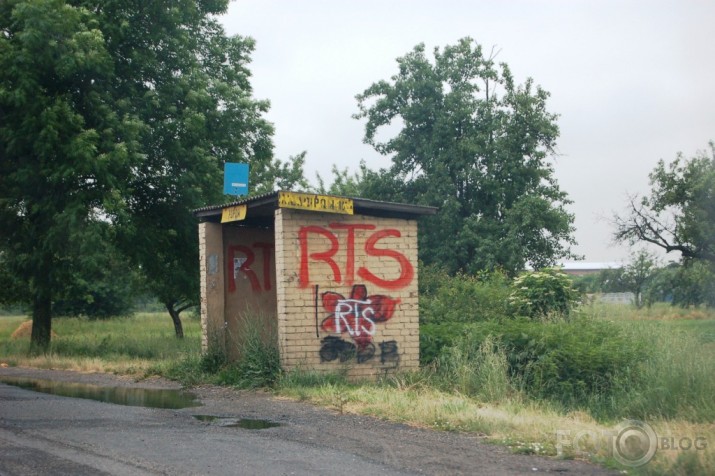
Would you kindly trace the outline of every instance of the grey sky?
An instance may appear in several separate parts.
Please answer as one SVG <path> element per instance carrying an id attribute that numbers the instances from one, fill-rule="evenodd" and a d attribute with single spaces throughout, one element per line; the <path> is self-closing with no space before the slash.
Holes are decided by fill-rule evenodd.
<path id="1" fill-rule="evenodd" d="M 578 252 L 589 261 L 615 261 L 627 258 L 628 248 L 611 244 L 611 212 L 624 210 L 627 195 L 648 192 L 648 174 L 660 158 L 671 161 L 679 150 L 689 157 L 715 139 L 715 1 L 589 1 L 563 0 L 501 1 L 311 0 L 240 0 L 232 2 L 228 15 L 222 18 L 228 33 L 253 37 L 258 42 L 251 67 L 255 97 L 272 101 L 268 119 L 275 124 L 276 155 L 281 159 L 307 150 L 306 173 L 311 180 L 317 171 L 329 178 L 332 164 L 355 170 L 361 158 L 373 169 L 389 166 L 389 160 L 362 143 L 363 123 L 350 117 L 358 110 L 354 96 L 378 80 L 390 78 L 396 71 L 395 60 L 423 41 L 429 49 L 455 43 L 458 39 L 469 35 L 486 48 L 500 50 L 497 60 L 507 62 L 519 83 L 530 77 L 551 93 L 549 112 L 558 113 L 561 132 L 555 166 L 558 182 L 575 203 L 570 208 L 576 215 Z"/>

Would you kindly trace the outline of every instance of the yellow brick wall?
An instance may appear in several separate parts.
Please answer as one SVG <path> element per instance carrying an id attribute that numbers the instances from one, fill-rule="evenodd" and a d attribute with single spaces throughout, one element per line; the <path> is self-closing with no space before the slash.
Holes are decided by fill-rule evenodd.
<path id="1" fill-rule="evenodd" d="M 282 365 L 285 369 L 302 368 L 332 372 L 345 369 L 351 377 L 374 376 L 398 370 L 417 369 L 419 360 L 419 341 L 417 277 L 417 221 L 356 215 L 352 216 L 284 209 L 277 209 L 275 217 L 275 246 L 278 331 Z"/>
<path id="2" fill-rule="evenodd" d="M 199 223 L 200 281 L 200 286 L 202 337 L 202 351 L 207 352 L 209 344 L 219 346 L 221 351 L 225 350 L 224 324 L 225 320 L 224 305 L 224 269 L 223 236 L 221 224 L 211 223 Z"/>

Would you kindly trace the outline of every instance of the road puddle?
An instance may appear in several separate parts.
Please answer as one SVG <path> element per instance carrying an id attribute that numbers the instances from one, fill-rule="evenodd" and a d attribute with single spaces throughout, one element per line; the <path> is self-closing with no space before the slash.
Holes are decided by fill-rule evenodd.
<path id="1" fill-rule="evenodd" d="M 0 376 L 0 383 L 6 384 L 33 391 L 68 397 L 88 399 L 103 402 L 129 406 L 135 406 L 153 408 L 176 409 L 199 406 L 201 405 L 194 395 L 186 391 L 165 389 L 149 389 L 125 387 L 112 387 L 87 384 L 18 377 Z"/>
<path id="2" fill-rule="evenodd" d="M 224 417 L 220 417 L 211 415 L 193 415 L 194 418 L 201 421 L 208 422 L 224 427 L 235 427 L 244 429 L 255 430 L 271 428 L 280 426 L 282 424 L 262 419 L 240 419 Z"/>

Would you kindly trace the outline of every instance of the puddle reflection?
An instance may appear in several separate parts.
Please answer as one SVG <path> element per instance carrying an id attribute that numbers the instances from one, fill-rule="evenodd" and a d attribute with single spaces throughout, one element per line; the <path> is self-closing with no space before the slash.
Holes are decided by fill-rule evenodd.
<path id="1" fill-rule="evenodd" d="M 206 422 L 210 422 L 223 427 L 235 427 L 252 430 L 265 429 L 281 426 L 281 424 L 269 420 L 259 419 L 240 419 L 224 417 L 220 417 L 211 415 L 192 415 L 195 419 Z"/>
<path id="2" fill-rule="evenodd" d="M 75 398 L 91 399 L 97 401 L 129 406 L 135 406 L 153 408 L 176 409 L 199 406 L 200 403 L 194 395 L 186 391 L 165 389 L 148 389 L 124 387 L 111 387 L 69 382 L 63 382 L 40 379 L 0 376 L 0 382 L 10 385 L 33 391 Z"/>

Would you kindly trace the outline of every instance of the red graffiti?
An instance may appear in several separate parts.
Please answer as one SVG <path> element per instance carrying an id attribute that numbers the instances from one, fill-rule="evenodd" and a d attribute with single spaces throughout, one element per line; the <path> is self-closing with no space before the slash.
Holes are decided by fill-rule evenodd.
<path id="1" fill-rule="evenodd" d="M 351 286 L 354 282 L 354 277 L 355 273 L 354 266 L 355 230 L 357 229 L 366 230 L 374 230 L 376 226 L 368 224 L 348 224 L 334 223 L 329 225 L 330 227 L 337 230 L 345 229 L 348 231 L 347 240 L 347 255 L 345 279 L 345 285 Z"/>
<path id="2" fill-rule="evenodd" d="M 329 231 L 319 226 L 302 227 L 299 231 L 299 237 L 301 257 L 300 272 L 300 279 L 301 287 L 305 287 L 309 286 L 309 259 L 317 261 L 322 261 L 328 264 L 332 269 L 335 281 L 341 282 L 341 275 L 339 267 L 332 258 L 337 252 L 339 248 L 339 243 L 337 237 Z M 331 242 L 331 246 L 329 250 L 323 252 L 308 254 L 308 239 L 309 233 L 316 233 L 322 235 Z"/>
<path id="3" fill-rule="evenodd" d="M 228 292 L 236 292 L 236 279 L 238 271 L 243 273 L 249 281 L 253 291 L 259 292 L 264 290 L 267 291 L 271 289 L 271 252 L 274 248 L 274 243 L 269 243 L 257 242 L 252 245 L 253 248 L 260 249 L 262 253 L 262 262 L 263 288 L 255 271 L 251 268 L 256 258 L 256 254 L 252 248 L 244 245 L 233 245 L 229 246 L 227 255 L 228 271 Z M 244 257 L 237 257 L 237 254 L 242 254 Z"/>
<path id="4" fill-rule="evenodd" d="M 396 307 L 401 301 L 384 295 L 368 295 L 366 285 L 353 285 L 350 296 L 347 300 L 343 295 L 335 292 L 327 292 L 322 295 L 322 307 L 331 314 L 323 320 L 321 327 L 324 331 L 339 334 L 346 333 L 350 335 L 359 350 L 367 348 L 372 342 L 376 329 L 376 324 L 388 321 L 394 314 Z"/>
<path id="5" fill-rule="evenodd" d="M 345 276 L 344 282 L 340 267 L 333 258 L 340 249 L 340 241 L 334 233 L 324 227 L 316 226 L 310 226 L 302 227 L 299 231 L 300 255 L 300 286 L 304 288 L 310 286 L 310 261 L 321 261 L 329 265 L 333 274 L 333 280 L 338 284 L 352 285 L 356 274 L 361 278 L 382 288 L 394 290 L 402 289 L 411 283 L 414 277 L 414 268 L 408 259 L 401 253 L 397 251 L 377 247 L 378 242 L 384 238 L 391 237 L 401 237 L 401 232 L 396 229 L 386 229 L 375 231 L 365 240 L 364 249 L 366 255 L 381 258 L 387 258 L 397 261 L 400 266 L 400 275 L 394 279 L 382 279 L 363 266 L 355 271 L 355 230 L 375 230 L 375 225 L 363 224 L 330 223 L 329 227 L 335 230 L 347 230 Z M 311 234 L 317 234 L 329 240 L 331 246 L 325 251 L 309 253 L 309 238 Z"/>
<path id="6" fill-rule="evenodd" d="M 394 250 L 374 248 L 379 240 L 385 237 L 401 237 L 399 230 L 391 229 L 386 229 L 375 232 L 365 241 L 365 250 L 368 255 L 378 257 L 388 257 L 393 259 L 400 263 L 401 269 L 401 276 L 396 280 L 385 280 L 376 276 L 366 268 L 362 267 L 358 270 L 358 276 L 365 280 L 373 283 L 382 288 L 394 289 L 398 289 L 407 285 L 412 279 L 414 275 L 414 270 L 408 259 L 402 254 Z"/>

